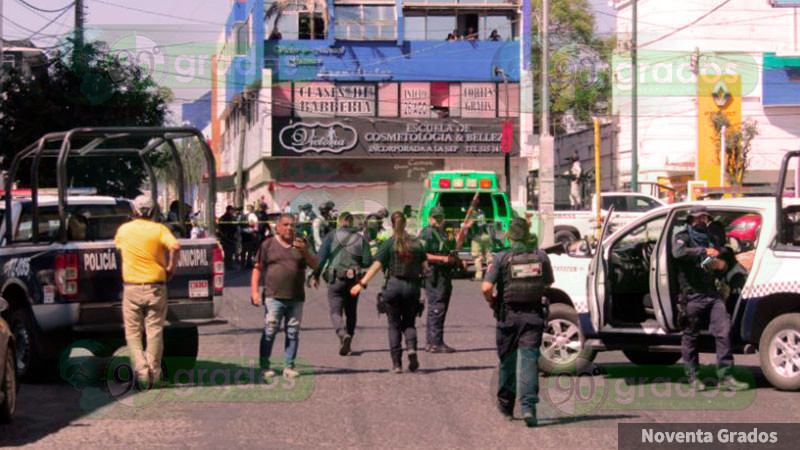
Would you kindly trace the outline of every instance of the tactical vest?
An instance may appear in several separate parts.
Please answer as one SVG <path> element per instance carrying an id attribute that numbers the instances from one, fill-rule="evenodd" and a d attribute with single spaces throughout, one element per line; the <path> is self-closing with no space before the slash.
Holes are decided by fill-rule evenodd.
<path id="1" fill-rule="evenodd" d="M 331 250 L 332 258 L 328 267 L 337 270 L 360 269 L 362 264 L 363 239 L 359 233 L 352 232 L 342 229 L 337 229 L 332 236 Z"/>
<path id="2" fill-rule="evenodd" d="M 542 306 L 542 298 L 545 288 L 543 273 L 543 263 L 537 251 L 510 253 L 504 269 L 503 302 L 508 305 L 514 307 L 537 308 Z"/>
<path id="3" fill-rule="evenodd" d="M 393 247 L 390 251 L 390 266 L 388 270 L 390 276 L 406 279 L 420 279 L 422 276 L 422 259 L 416 256 L 416 252 L 412 251 L 411 257 L 406 261 L 401 261 Z"/>

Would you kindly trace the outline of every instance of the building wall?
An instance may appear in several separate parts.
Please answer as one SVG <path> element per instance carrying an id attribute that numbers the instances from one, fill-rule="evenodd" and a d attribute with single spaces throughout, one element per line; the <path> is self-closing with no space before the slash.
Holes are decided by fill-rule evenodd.
<path id="1" fill-rule="evenodd" d="M 707 64 L 733 64 L 728 68 L 719 68 L 742 76 L 743 94 L 741 110 L 742 119 L 754 119 L 761 133 L 754 140 L 750 168 L 745 178 L 745 183 L 773 182 L 782 155 L 786 150 L 796 148 L 800 129 L 800 103 L 784 107 L 764 106 L 764 53 L 774 52 L 780 55 L 796 54 L 800 49 L 796 31 L 799 23 L 796 9 L 790 8 L 774 8 L 765 0 L 734 0 L 696 23 L 672 34 L 682 24 L 689 24 L 720 4 L 718 0 L 686 0 L 677 9 L 673 3 L 651 0 L 638 0 L 639 57 L 644 79 L 640 79 L 639 112 L 638 120 L 640 179 L 654 181 L 665 175 L 694 174 L 698 144 L 697 82 L 690 81 L 676 88 L 677 82 L 669 84 L 659 93 L 653 76 L 653 68 L 660 63 L 678 65 L 687 63 L 680 75 L 692 79 L 693 58 L 700 73 L 714 74 L 715 69 Z M 614 89 L 614 118 L 619 128 L 619 185 L 624 184 L 630 180 L 631 110 L 630 90 Z M 615 59 L 615 73 L 626 59 L 624 53 L 631 28 L 630 0 L 617 1 L 617 31 L 620 35 L 620 51 Z M 671 70 L 677 80 L 676 66 Z"/>

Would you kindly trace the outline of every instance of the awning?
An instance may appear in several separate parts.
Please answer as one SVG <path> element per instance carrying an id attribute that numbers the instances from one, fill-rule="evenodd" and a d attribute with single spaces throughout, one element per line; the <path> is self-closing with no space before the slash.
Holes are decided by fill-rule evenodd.
<path id="1" fill-rule="evenodd" d="M 366 182 L 362 183 L 334 182 L 323 182 L 319 183 L 303 182 L 278 182 L 275 187 L 282 188 L 289 188 L 305 190 L 306 189 L 350 189 L 369 188 L 388 187 L 390 183 L 384 182 Z"/>
<path id="2" fill-rule="evenodd" d="M 778 56 L 774 53 L 764 53 L 763 58 L 763 72 L 762 76 L 763 84 L 763 89 L 762 102 L 763 106 L 800 106 L 800 56 Z"/>

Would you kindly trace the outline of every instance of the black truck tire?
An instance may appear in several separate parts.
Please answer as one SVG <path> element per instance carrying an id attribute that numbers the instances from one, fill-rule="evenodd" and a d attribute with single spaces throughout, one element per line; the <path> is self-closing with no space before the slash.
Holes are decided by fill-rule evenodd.
<path id="1" fill-rule="evenodd" d="M 572 230 L 566 229 L 560 229 L 555 231 L 554 238 L 554 242 L 563 244 L 565 248 L 574 242 L 580 239 Z"/>
<path id="2" fill-rule="evenodd" d="M 634 365 L 662 365 L 666 366 L 675 364 L 681 359 L 681 352 L 649 352 L 645 350 L 623 349 L 623 353 Z"/>
<path id="3" fill-rule="evenodd" d="M 0 382 L 0 390 L 3 394 L 4 399 L 0 406 L 0 423 L 9 423 L 13 418 L 16 408 L 17 381 L 16 374 L 16 360 L 14 348 L 10 347 L 7 352 L 6 357 L 6 361 L 0 362 L 5 365 L 4 377 Z"/>
<path id="4" fill-rule="evenodd" d="M 781 315 L 773 319 L 763 331 L 759 344 L 759 355 L 761 368 L 768 381 L 779 390 L 794 391 L 800 390 L 800 373 L 790 370 L 794 364 L 793 360 L 800 354 L 800 348 L 795 344 L 800 338 L 800 312 Z"/>
<path id="5" fill-rule="evenodd" d="M 551 374 L 557 372 L 582 373 L 589 369 L 597 352 L 584 346 L 585 338 L 582 332 L 578 315 L 574 308 L 565 304 L 557 303 L 551 305 L 542 341 L 540 358 L 538 363 L 540 371 L 546 374 Z M 557 343 L 552 339 L 561 337 L 563 342 Z"/>
<path id="6" fill-rule="evenodd" d="M 166 377 L 173 377 L 178 370 L 191 370 L 195 366 L 197 358 L 199 345 L 199 336 L 197 324 L 179 322 L 172 324 L 164 329 L 164 342 L 163 365 L 166 369 Z"/>
<path id="7" fill-rule="evenodd" d="M 17 307 L 9 313 L 8 323 L 15 340 L 16 368 L 17 378 L 21 380 L 29 378 L 33 376 L 35 367 L 39 367 L 42 365 L 37 363 L 36 347 L 38 336 L 37 330 L 33 323 L 29 310 L 23 307 Z"/>

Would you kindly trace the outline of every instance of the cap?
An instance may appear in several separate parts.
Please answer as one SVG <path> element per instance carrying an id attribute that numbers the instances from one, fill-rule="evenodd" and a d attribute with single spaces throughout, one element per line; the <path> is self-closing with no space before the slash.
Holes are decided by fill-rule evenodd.
<path id="1" fill-rule="evenodd" d="M 440 206 L 436 206 L 432 208 L 431 207 L 429 214 L 429 216 L 434 217 L 444 217 L 445 213 L 444 209 Z"/>
<path id="2" fill-rule="evenodd" d="M 507 234 L 507 236 L 510 240 L 518 242 L 523 242 L 527 240 L 530 236 L 529 231 L 529 225 L 525 219 L 521 218 L 515 218 L 510 222 Z"/>
<path id="3" fill-rule="evenodd" d="M 710 213 L 706 206 L 699 205 L 697 206 L 692 207 L 687 218 L 688 219 L 705 215 L 710 217 Z"/>
<path id="4" fill-rule="evenodd" d="M 302 210 L 312 210 L 313 208 L 311 204 L 309 203 L 305 203 L 307 204 L 303 204 L 300 208 Z"/>
<path id="5" fill-rule="evenodd" d="M 329 209 L 333 209 L 335 207 L 335 203 L 332 201 L 327 201 L 324 205 Z"/>
<path id="6" fill-rule="evenodd" d="M 141 211 L 143 209 L 152 210 L 154 207 L 154 203 L 151 196 L 143 194 L 136 197 L 133 202 L 134 206 L 137 211 Z"/>

